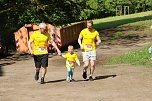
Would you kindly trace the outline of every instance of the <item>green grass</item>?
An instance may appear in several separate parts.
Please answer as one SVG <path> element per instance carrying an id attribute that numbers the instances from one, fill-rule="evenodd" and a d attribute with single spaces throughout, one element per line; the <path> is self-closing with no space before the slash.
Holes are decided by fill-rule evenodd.
<path id="1" fill-rule="evenodd" d="M 109 39 L 112 40 L 116 40 L 121 38 L 121 36 L 122 38 L 124 33 L 119 31 L 118 31 L 114 33 L 113 33 L 111 38 Z"/>
<path id="2" fill-rule="evenodd" d="M 151 66 L 152 65 L 151 62 L 152 60 L 150 60 L 151 56 L 152 55 L 148 53 L 148 50 L 149 46 L 147 46 L 143 48 L 135 51 L 129 52 L 120 56 L 114 57 L 111 58 L 108 62 L 108 63 L 113 64 L 124 64 L 139 65 L 144 65 Z"/>
<path id="3" fill-rule="evenodd" d="M 110 33 L 111 35 L 109 40 L 116 40 L 121 38 L 126 34 L 137 34 L 135 35 L 145 34 L 150 35 L 151 31 L 150 29 L 149 29 L 152 24 L 152 11 L 147 11 L 149 12 L 145 12 L 133 14 L 120 16 L 111 17 L 100 19 L 93 20 L 95 29 L 99 30 L 97 31 L 102 31 L 103 29 L 107 29 L 114 28 L 111 30 L 115 30 L 111 33 Z M 126 64 L 137 65 L 152 66 L 151 61 L 152 63 L 152 60 L 150 60 L 152 54 L 149 54 L 148 51 L 149 46 L 145 46 L 144 48 L 136 50 L 136 51 L 129 52 L 125 54 L 123 54 L 119 56 L 113 57 L 110 59 L 109 59 L 108 63 L 113 64 Z M 131 40 L 130 36 L 129 38 L 128 36 L 128 40 Z M 123 28 L 128 28 L 124 30 L 123 29 Z"/>
<path id="4" fill-rule="evenodd" d="M 136 22 L 141 21 L 152 19 L 152 11 L 148 11 L 146 12 L 138 13 L 126 15 L 111 17 L 110 17 L 99 19 L 93 20 L 95 29 L 99 30 L 99 31 L 103 29 L 110 28 L 111 28 L 125 24 Z"/>
<path id="5" fill-rule="evenodd" d="M 152 24 L 152 18 L 151 20 L 147 20 L 135 22 L 130 23 L 121 25 L 119 26 L 114 27 L 116 28 L 111 28 L 112 31 L 114 31 L 110 33 L 110 37 L 109 37 L 108 41 L 113 40 L 122 39 L 123 37 L 123 39 L 131 41 L 131 40 L 135 38 L 135 39 L 139 39 L 135 37 L 137 36 L 140 37 L 144 36 L 149 37 L 151 37 L 151 31 L 150 27 Z M 150 67 L 152 66 L 152 60 L 150 59 L 152 54 L 150 54 L 148 53 L 148 49 L 150 45 L 148 45 L 141 49 L 139 49 L 135 51 L 128 52 L 128 53 L 113 57 L 110 59 L 109 59 L 108 63 L 113 64 L 125 64 L 138 65 L 142 65 Z M 106 37 L 106 32 L 105 35 Z"/>

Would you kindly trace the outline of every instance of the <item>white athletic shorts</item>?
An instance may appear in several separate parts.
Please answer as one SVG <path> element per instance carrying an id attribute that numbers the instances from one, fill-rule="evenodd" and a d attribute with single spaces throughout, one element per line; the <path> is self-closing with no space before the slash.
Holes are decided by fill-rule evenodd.
<path id="1" fill-rule="evenodd" d="M 91 60 L 96 60 L 96 51 L 90 51 L 88 52 L 82 52 L 83 60 L 83 62 Z"/>

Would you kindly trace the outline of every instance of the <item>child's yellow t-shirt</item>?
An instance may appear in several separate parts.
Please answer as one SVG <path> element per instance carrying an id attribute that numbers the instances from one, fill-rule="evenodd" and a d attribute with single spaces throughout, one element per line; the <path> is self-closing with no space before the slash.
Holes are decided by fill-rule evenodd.
<path id="1" fill-rule="evenodd" d="M 87 52 L 88 51 L 92 51 L 96 49 L 95 42 L 96 37 L 100 36 L 99 35 L 98 30 L 97 32 L 94 28 L 91 32 L 86 28 L 84 29 L 83 29 L 80 33 L 79 37 L 82 38 L 83 38 L 82 41 L 82 46 L 84 47 L 84 51 Z"/>
<path id="2" fill-rule="evenodd" d="M 34 55 L 37 55 L 48 54 L 47 45 L 49 40 L 51 40 L 51 38 L 49 34 L 50 33 L 46 33 L 42 34 L 38 31 L 34 31 L 32 35 L 30 37 L 30 41 L 34 41 Z"/>
<path id="3" fill-rule="evenodd" d="M 74 53 L 72 54 L 68 52 L 69 53 L 64 54 L 66 55 L 62 55 L 65 59 L 66 57 L 66 67 L 69 67 L 74 69 L 75 67 L 75 63 L 78 59 L 77 55 Z"/>

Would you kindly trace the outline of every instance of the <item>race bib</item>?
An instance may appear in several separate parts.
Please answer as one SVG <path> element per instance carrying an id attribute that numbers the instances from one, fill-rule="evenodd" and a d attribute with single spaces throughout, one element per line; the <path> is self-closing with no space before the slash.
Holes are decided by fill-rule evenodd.
<path id="1" fill-rule="evenodd" d="M 68 61 L 68 63 L 70 67 L 74 66 L 74 61 Z"/>
<path id="2" fill-rule="evenodd" d="M 45 52 L 46 50 L 46 48 L 44 47 L 39 47 L 38 50 L 40 52 Z"/>
<path id="3" fill-rule="evenodd" d="M 92 50 L 92 44 L 86 44 L 85 46 L 87 50 Z"/>

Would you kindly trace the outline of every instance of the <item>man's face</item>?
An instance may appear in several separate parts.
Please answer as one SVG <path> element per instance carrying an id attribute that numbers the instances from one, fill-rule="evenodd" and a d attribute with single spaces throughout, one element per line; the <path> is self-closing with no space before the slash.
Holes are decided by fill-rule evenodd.
<path id="1" fill-rule="evenodd" d="M 91 31 L 93 27 L 94 26 L 90 23 L 87 23 L 87 27 L 89 31 Z"/>
<path id="2" fill-rule="evenodd" d="M 45 33 L 47 29 L 45 26 L 44 28 L 40 28 L 41 33 Z"/>

